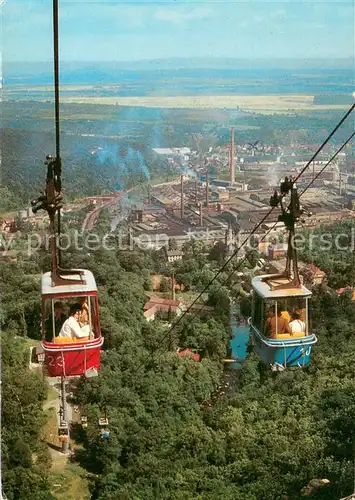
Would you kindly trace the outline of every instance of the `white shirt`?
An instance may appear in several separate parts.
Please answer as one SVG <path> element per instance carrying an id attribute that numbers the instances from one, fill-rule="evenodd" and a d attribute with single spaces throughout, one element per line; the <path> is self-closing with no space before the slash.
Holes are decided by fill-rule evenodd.
<path id="1" fill-rule="evenodd" d="M 79 338 L 88 337 L 90 334 L 90 326 L 86 325 L 81 328 L 78 322 L 73 316 L 70 316 L 64 323 L 59 333 L 59 337 L 65 337 L 72 338 L 76 337 Z"/>
<path id="2" fill-rule="evenodd" d="M 302 320 L 296 319 L 292 321 L 289 324 L 292 333 L 305 332 L 305 324 Z"/>

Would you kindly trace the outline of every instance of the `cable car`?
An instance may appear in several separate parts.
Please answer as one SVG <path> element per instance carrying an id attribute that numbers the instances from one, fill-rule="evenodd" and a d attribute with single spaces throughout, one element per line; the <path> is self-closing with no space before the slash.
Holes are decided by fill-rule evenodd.
<path id="1" fill-rule="evenodd" d="M 58 428 L 58 431 L 59 441 L 63 443 L 64 442 L 69 442 L 69 430 L 68 426 L 66 422 L 60 422 L 60 424 Z"/>
<path id="2" fill-rule="evenodd" d="M 300 207 L 297 189 L 293 181 L 286 178 L 281 184 L 280 193 L 275 192 L 269 201 L 272 207 L 280 206 L 281 210 L 278 220 L 284 223 L 289 233 L 286 266 L 285 271 L 277 275 L 266 275 L 253 278 L 252 283 L 252 294 L 253 300 L 252 315 L 249 321 L 251 335 L 256 351 L 266 365 L 270 365 L 274 371 L 281 371 L 288 367 L 305 367 L 310 363 L 312 347 L 317 341 L 317 337 L 310 332 L 309 313 L 309 300 L 312 294 L 301 282 L 297 261 L 297 254 L 295 244 L 295 225 L 305 211 Z M 285 199 L 290 195 L 290 202 L 286 208 Z"/>
<path id="3" fill-rule="evenodd" d="M 68 284 L 63 280 L 57 285 L 56 279 L 53 280 L 53 272 L 47 272 L 42 277 L 41 299 L 42 303 L 42 340 L 41 344 L 45 357 L 45 366 L 50 377 L 90 376 L 97 375 L 100 364 L 100 353 L 103 340 L 100 329 L 97 286 L 94 277 L 89 270 L 77 270 L 66 276 Z M 70 306 L 76 303 L 84 304 L 87 311 L 87 336 L 80 339 L 63 337 L 58 336 L 64 317 L 67 317 Z"/>
<path id="4" fill-rule="evenodd" d="M 108 439 L 110 436 L 110 432 L 108 429 L 108 419 L 105 417 L 103 417 L 99 419 L 100 432 L 102 440 L 103 439 Z"/>
<path id="5" fill-rule="evenodd" d="M 256 351 L 266 365 L 271 365 L 273 370 L 281 370 L 287 367 L 305 367 L 310 363 L 312 346 L 317 342 L 316 336 L 310 332 L 309 324 L 308 305 L 312 293 L 305 287 L 295 288 L 291 286 L 277 290 L 278 285 L 287 284 L 286 281 L 271 275 L 255 277 L 252 281 L 253 297 L 253 310 L 250 322 L 252 335 Z M 301 327 L 298 332 L 288 333 L 283 330 L 279 333 L 281 325 L 285 325 L 285 320 L 289 323 L 291 319 L 290 311 L 296 311 Z M 276 326 L 274 335 L 269 336 L 268 326 L 270 317 L 275 318 L 274 322 Z"/>
<path id="6" fill-rule="evenodd" d="M 93 275 L 90 271 L 81 269 L 62 269 L 59 264 L 60 256 L 57 244 L 57 239 L 60 235 L 60 211 L 62 207 L 61 176 L 62 169 L 60 157 L 47 156 L 46 160 L 47 170 L 46 187 L 44 193 L 36 200 L 32 201 L 33 213 L 45 209 L 49 216 L 50 230 L 51 271 L 46 273 L 42 277 L 41 291 L 42 311 L 41 319 L 42 339 L 41 346 L 44 352 L 44 362 L 49 377 L 67 377 L 84 375 L 88 377 L 97 376 L 100 363 L 100 351 L 103 341 L 100 328 L 97 286 Z M 69 316 L 73 316 L 75 321 L 67 325 L 67 332 L 61 334 L 61 328 Z"/>

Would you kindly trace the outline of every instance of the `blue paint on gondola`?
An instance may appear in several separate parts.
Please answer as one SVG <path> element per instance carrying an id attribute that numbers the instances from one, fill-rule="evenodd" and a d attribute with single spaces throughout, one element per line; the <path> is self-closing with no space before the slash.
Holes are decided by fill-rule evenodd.
<path id="1" fill-rule="evenodd" d="M 262 336 L 256 328 L 252 326 L 251 331 L 256 351 L 266 365 L 277 365 L 285 367 L 304 367 L 308 366 L 311 360 L 312 345 L 314 345 L 317 341 L 316 336 L 312 334 L 302 338 L 289 339 L 285 340 L 272 339 L 272 340 Z"/>

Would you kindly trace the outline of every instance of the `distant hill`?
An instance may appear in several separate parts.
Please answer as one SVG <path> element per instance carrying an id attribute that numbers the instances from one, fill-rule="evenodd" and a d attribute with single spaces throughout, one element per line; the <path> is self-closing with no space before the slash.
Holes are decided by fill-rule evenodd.
<path id="1" fill-rule="evenodd" d="M 126 76 L 128 71 L 144 71 L 153 72 L 187 70 L 253 70 L 270 70 L 274 69 L 318 71 L 337 70 L 354 70 L 354 62 L 351 58 L 345 59 L 263 59 L 243 59 L 223 58 L 219 59 L 209 58 L 175 58 L 156 60 L 97 62 L 61 62 L 61 83 L 109 83 L 116 80 L 124 70 Z M 3 62 L 3 75 L 5 83 L 42 84 L 52 83 L 53 64 L 49 61 L 32 63 L 24 62 Z"/>

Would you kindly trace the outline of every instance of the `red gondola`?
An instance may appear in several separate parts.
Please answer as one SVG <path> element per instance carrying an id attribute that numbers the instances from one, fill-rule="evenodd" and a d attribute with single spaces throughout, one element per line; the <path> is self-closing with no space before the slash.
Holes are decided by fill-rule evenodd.
<path id="1" fill-rule="evenodd" d="M 60 234 L 59 227 L 60 213 L 62 196 L 61 191 L 61 162 L 59 157 L 47 157 L 47 180 L 44 194 L 32 203 L 34 213 L 42 209 L 46 210 L 49 216 L 50 224 L 51 270 L 42 276 L 42 288 L 41 292 L 42 304 L 42 338 L 41 347 L 44 353 L 44 362 L 50 377 L 60 377 L 79 376 L 84 375 L 88 377 L 97 375 L 100 363 L 100 351 L 103 341 L 100 328 L 97 287 L 94 277 L 90 271 L 84 270 L 62 269 L 58 264 L 59 257 L 57 243 L 57 239 Z M 74 327 L 81 330 L 74 333 L 73 327 L 68 323 L 67 332 L 61 331 L 61 327 L 69 316 L 68 311 L 72 306 L 76 306 L 78 321 L 74 321 Z M 57 303 L 61 301 L 59 309 Z"/>
<path id="2" fill-rule="evenodd" d="M 45 356 L 45 366 L 50 377 L 64 377 L 84 375 L 88 377 L 97 375 L 100 364 L 100 350 L 103 343 L 100 327 L 97 288 L 94 277 L 90 271 L 84 270 L 75 270 L 72 275 L 67 275 L 68 284 L 53 285 L 50 271 L 42 276 L 42 288 L 41 292 L 42 306 L 42 335 L 43 339 L 41 343 Z M 59 330 L 55 312 L 59 304 L 61 313 L 63 312 L 63 307 L 68 307 L 72 302 L 86 302 L 88 313 L 88 336 L 81 339 L 74 339 L 58 336 Z"/>

